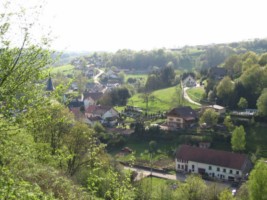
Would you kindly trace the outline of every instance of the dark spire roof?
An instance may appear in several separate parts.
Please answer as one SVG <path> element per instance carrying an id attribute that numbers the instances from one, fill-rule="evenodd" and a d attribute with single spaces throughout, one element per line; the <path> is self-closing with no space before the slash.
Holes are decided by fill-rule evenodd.
<path id="1" fill-rule="evenodd" d="M 47 82 L 46 92 L 47 91 L 54 91 L 54 88 L 50 74 L 49 73 L 49 78 Z"/>

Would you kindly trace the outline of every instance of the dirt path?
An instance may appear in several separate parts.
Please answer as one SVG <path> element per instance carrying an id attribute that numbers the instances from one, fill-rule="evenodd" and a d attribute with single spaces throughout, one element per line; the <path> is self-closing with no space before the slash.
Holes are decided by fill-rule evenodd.
<path id="1" fill-rule="evenodd" d="M 191 89 L 188 87 L 184 87 L 183 90 L 183 95 L 184 99 L 185 99 L 191 103 L 196 105 L 201 106 L 201 104 L 192 100 L 188 95 L 187 92 L 188 89 Z"/>

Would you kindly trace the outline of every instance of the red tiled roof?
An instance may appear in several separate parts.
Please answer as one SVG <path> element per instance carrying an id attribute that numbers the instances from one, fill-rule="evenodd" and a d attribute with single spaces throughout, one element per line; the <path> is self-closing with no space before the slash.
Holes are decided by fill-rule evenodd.
<path id="1" fill-rule="evenodd" d="M 112 108 L 111 106 L 102 106 L 96 105 L 92 105 L 88 107 L 85 112 L 88 113 L 103 115 L 104 114 Z"/>
<path id="2" fill-rule="evenodd" d="M 244 164 L 248 159 L 247 155 L 243 154 L 236 153 L 218 150 L 195 147 L 187 145 L 183 145 L 181 146 L 180 146 L 176 153 L 176 158 L 181 160 L 192 161 L 208 164 L 220 166 L 235 169 L 241 170 L 244 165 Z"/>

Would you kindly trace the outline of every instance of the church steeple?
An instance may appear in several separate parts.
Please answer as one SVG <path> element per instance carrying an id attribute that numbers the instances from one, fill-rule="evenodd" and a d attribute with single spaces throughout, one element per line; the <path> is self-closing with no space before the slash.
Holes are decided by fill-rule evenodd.
<path id="1" fill-rule="evenodd" d="M 47 82 L 46 92 L 47 91 L 54 91 L 54 88 L 50 74 L 49 72 L 49 78 Z"/>

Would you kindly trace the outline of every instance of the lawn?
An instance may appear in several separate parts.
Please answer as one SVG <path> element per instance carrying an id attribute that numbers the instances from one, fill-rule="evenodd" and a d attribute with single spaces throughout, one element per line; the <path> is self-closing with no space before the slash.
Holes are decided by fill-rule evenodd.
<path id="1" fill-rule="evenodd" d="M 59 72 L 66 74 L 70 73 L 74 70 L 74 66 L 69 64 L 70 65 L 65 65 L 57 67 L 53 67 L 51 70 L 51 73 L 54 74 L 58 73 Z"/>
<path id="2" fill-rule="evenodd" d="M 170 87 L 165 89 L 157 90 L 149 94 L 148 95 L 148 101 L 147 105 L 144 99 L 145 94 L 141 94 L 139 93 L 135 95 L 128 100 L 128 105 L 139 107 L 145 110 L 146 110 L 146 104 L 148 107 L 148 112 L 151 113 L 156 113 L 159 111 L 163 112 L 166 111 L 170 110 L 170 109 L 178 106 L 181 101 L 181 89 L 178 84 L 178 86 Z M 191 106 L 193 108 L 197 108 L 199 107 L 195 105 L 188 102 L 184 102 L 183 105 L 187 106 Z"/>
<path id="3" fill-rule="evenodd" d="M 128 78 L 143 79 L 145 82 L 147 80 L 147 76 L 149 75 L 146 74 L 126 74 L 125 79 L 127 82 Z"/>
<path id="4" fill-rule="evenodd" d="M 201 101 L 203 95 L 205 91 L 204 92 L 204 88 L 200 87 L 194 87 L 196 88 L 191 88 L 187 90 L 187 93 L 190 98 L 194 101 L 196 102 L 200 102 L 200 99 Z"/>
<path id="5" fill-rule="evenodd" d="M 159 199 L 160 196 L 164 196 L 165 197 L 168 195 L 173 195 L 176 190 L 171 189 L 174 187 L 176 187 L 175 188 L 181 184 L 181 182 L 174 180 L 169 180 L 153 177 L 147 177 L 136 183 L 138 184 L 142 184 L 142 188 L 143 188 L 145 192 L 148 192 L 148 195 L 151 191 L 151 195 L 150 199 Z M 170 194 L 171 193 L 173 194 Z"/>

